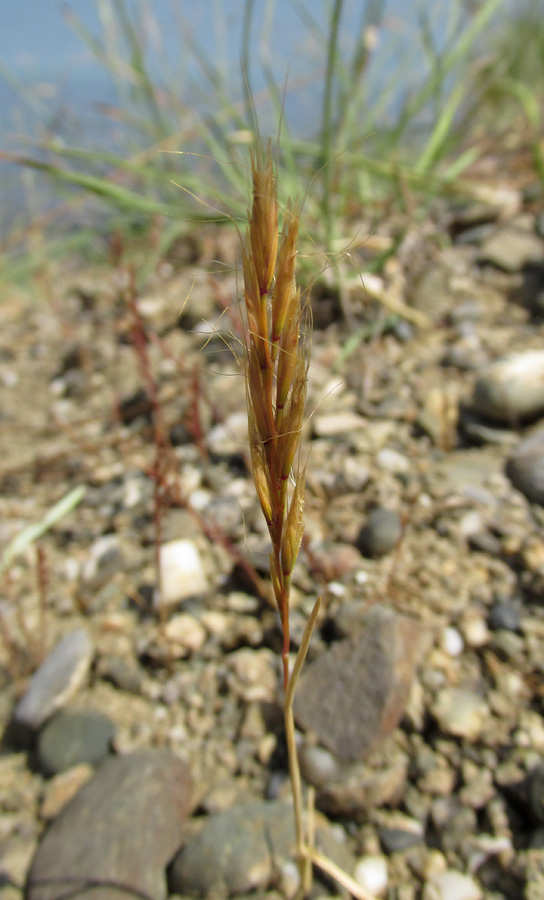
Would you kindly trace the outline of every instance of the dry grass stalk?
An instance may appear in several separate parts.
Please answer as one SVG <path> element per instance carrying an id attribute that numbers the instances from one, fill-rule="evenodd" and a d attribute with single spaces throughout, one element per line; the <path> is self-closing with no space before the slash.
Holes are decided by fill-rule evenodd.
<path id="1" fill-rule="evenodd" d="M 281 618 L 283 637 L 282 662 L 285 688 L 288 682 L 290 580 L 303 536 L 304 468 L 300 462 L 300 443 L 304 412 L 308 364 L 305 351 L 301 322 L 303 312 L 300 293 L 295 281 L 295 267 L 299 222 L 298 206 L 289 204 L 285 212 L 281 241 L 278 237 L 278 206 L 273 165 L 269 148 L 266 155 L 259 149 L 252 157 L 253 201 L 248 230 L 242 253 L 245 307 L 247 318 L 246 363 L 249 436 L 253 475 L 259 500 L 271 537 L 270 571 L 275 598 Z"/>
<path id="2" fill-rule="evenodd" d="M 278 238 L 278 206 L 274 170 L 269 145 L 266 153 L 259 147 L 252 156 L 253 199 L 248 228 L 242 251 L 246 321 L 246 384 L 251 460 L 257 495 L 271 536 L 270 570 L 274 593 L 280 616 L 283 634 L 282 664 L 285 693 L 284 717 L 295 820 L 297 855 L 300 879 L 296 900 L 302 900 L 311 890 L 313 863 L 334 878 L 360 900 L 373 900 L 354 881 L 313 847 L 313 806 L 310 800 L 306 833 L 303 824 L 302 789 L 295 737 L 293 707 L 294 693 L 320 607 L 319 597 L 306 625 L 293 670 L 289 674 L 289 599 L 291 578 L 302 540 L 305 481 L 305 468 L 300 459 L 300 445 L 306 395 L 308 363 L 305 347 L 301 294 L 294 278 L 299 224 L 299 207 L 289 203 L 285 211 L 281 239 Z"/>

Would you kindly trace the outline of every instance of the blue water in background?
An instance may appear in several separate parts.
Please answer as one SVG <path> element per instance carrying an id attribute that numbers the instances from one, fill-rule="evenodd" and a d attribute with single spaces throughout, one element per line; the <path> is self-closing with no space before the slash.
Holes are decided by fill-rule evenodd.
<path id="1" fill-rule="evenodd" d="M 121 103 L 114 80 L 67 21 L 67 11 L 75 14 L 99 42 L 103 42 L 103 22 L 112 4 L 107 0 L 0 0 L 0 149 L 36 154 L 28 139 L 59 137 L 71 146 L 118 146 L 123 127 L 114 116 L 104 116 L 104 109 Z M 198 63 L 199 56 L 207 55 L 229 86 L 229 97 L 236 99 L 243 97 L 240 56 L 245 0 L 124 0 L 129 9 L 140 12 L 148 53 L 149 69 L 155 83 L 179 84 L 184 102 L 205 112 L 213 93 Z M 262 63 L 267 61 L 281 92 L 286 84 L 285 120 L 297 138 L 318 134 L 321 121 L 323 80 L 326 64 L 326 40 L 332 3 L 319 0 L 254 0 L 249 78 L 255 96 L 266 89 Z M 390 0 L 385 3 L 377 48 L 366 76 L 368 96 L 379 96 L 393 76 L 393 86 L 382 114 L 393 118 L 406 90 L 425 79 L 426 69 L 420 46 L 420 15 L 427 14 L 437 48 L 458 25 L 462 3 L 454 0 Z M 362 28 L 365 12 L 381 5 L 375 0 L 345 0 L 338 40 L 342 57 L 348 60 Z M 20 176 L 13 176 L 13 168 L 0 163 L 0 183 L 4 189 L 0 229 L 7 229 L 13 209 L 21 204 Z M 277 125 L 272 116 L 266 128 L 273 134 Z M 516 0 L 504 0 L 505 12 Z M 394 82 L 400 65 L 403 77 Z M 313 30 L 308 27 L 308 15 L 313 21 Z M 201 51 L 190 45 L 194 39 Z"/>
<path id="2" fill-rule="evenodd" d="M 62 3 L 57 0 L 0 0 L 0 102 L 0 127 L 2 131 L 24 131 L 38 120 L 54 128 L 73 127 L 83 119 L 92 120 L 98 104 L 115 102 L 115 86 L 112 79 L 71 27 L 65 14 L 66 9 L 73 11 L 86 27 L 101 40 L 101 21 L 109 4 L 90 0 L 72 0 Z M 192 50 L 188 49 L 184 29 L 190 30 L 200 45 L 241 96 L 241 39 L 245 0 L 147 0 L 142 8 L 148 7 L 153 15 L 147 19 L 150 70 L 154 79 L 177 78 L 185 70 L 190 78 L 199 83 L 199 69 Z M 263 90 L 265 83 L 259 59 L 269 53 L 274 77 L 281 88 L 286 79 L 288 84 L 315 73 L 315 83 L 325 70 L 324 45 L 311 35 L 298 9 L 305 7 L 323 36 L 328 32 L 329 4 L 321 0 L 299 4 L 286 0 L 254 0 L 250 72 L 253 91 Z M 348 52 L 361 28 L 365 4 L 359 0 L 347 0 L 342 17 L 340 42 L 343 53 Z M 299 132 L 309 134 L 319 126 L 319 105 L 302 103 L 291 114 Z M 397 30 L 405 30 L 410 17 L 405 14 L 412 1 L 395 0 L 387 5 L 389 19 Z M 138 9 L 138 0 L 128 0 L 128 8 Z"/>

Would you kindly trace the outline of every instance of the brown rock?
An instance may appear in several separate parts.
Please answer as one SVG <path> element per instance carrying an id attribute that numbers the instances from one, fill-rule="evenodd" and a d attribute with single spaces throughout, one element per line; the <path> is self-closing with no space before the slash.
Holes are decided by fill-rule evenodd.
<path id="1" fill-rule="evenodd" d="M 398 724 L 404 711 L 419 654 L 421 627 L 416 620 L 396 614 L 386 606 L 376 606 L 368 614 L 361 629 L 351 638 L 334 644 L 331 649 L 306 667 L 296 692 L 294 710 L 297 724 L 305 730 L 312 732 L 320 743 L 333 753 L 337 759 L 352 762 L 365 759 Z"/>
<path id="2" fill-rule="evenodd" d="M 72 900 L 134 900 L 135 896 L 163 900 L 167 895 L 165 869 L 181 843 L 184 822 L 190 810 L 191 778 L 185 763 L 165 750 L 150 750 L 105 760 L 94 776 L 63 809 L 46 833 L 34 857 L 27 880 L 26 893 L 28 900 L 59 900 L 69 895 Z"/>

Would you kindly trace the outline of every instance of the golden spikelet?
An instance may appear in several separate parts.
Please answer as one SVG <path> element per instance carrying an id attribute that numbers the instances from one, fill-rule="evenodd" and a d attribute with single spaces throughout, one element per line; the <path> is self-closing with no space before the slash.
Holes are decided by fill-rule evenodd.
<path id="1" fill-rule="evenodd" d="M 251 166 L 253 185 L 251 210 L 248 216 L 249 226 L 242 252 L 247 333 L 246 356 L 247 399 L 251 458 L 256 491 L 271 537 L 271 579 L 283 629 L 283 665 L 285 686 L 288 679 L 289 628 L 289 595 L 290 581 L 303 535 L 304 471 L 298 464 L 306 394 L 307 363 L 301 331 L 301 295 L 295 281 L 296 251 L 299 227 L 299 207 L 288 203 L 285 213 L 281 241 L 278 234 L 278 207 L 275 176 L 269 145 L 266 152 L 259 149 L 251 155 Z"/>

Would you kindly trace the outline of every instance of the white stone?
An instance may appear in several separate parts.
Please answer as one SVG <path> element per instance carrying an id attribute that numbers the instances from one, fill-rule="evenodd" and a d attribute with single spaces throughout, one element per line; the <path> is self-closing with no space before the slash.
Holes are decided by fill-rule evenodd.
<path id="1" fill-rule="evenodd" d="M 423 900 L 481 900 L 483 895 L 481 889 L 473 878 L 455 870 L 451 869 L 437 875 L 430 881 L 425 886 L 423 894 Z"/>
<path id="2" fill-rule="evenodd" d="M 317 437 L 331 437 L 344 434 L 347 435 L 356 430 L 360 430 L 366 426 L 367 422 L 362 416 L 350 411 L 326 414 L 315 417 L 313 421 L 313 429 Z"/>
<path id="3" fill-rule="evenodd" d="M 393 449 L 386 447 L 379 451 L 376 458 L 377 465 L 382 469 L 389 472 L 400 474 L 408 472 L 410 467 L 410 463 L 406 456 Z"/>
<path id="4" fill-rule="evenodd" d="M 209 589 L 199 552 L 193 541 L 186 539 L 180 539 L 163 544 L 160 549 L 161 596 L 160 601 L 167 605 L 173 605 L 180 601 L 189 597 L 204 593 Z"/>
<path id="5" fill-rule="evenodd" d="M 356 571 L 354 576 L 355 582 L 359 585 L 363 585 L 368 583 L 370 576 L 368 572 L 361 569 Z"/>
<path id="6" fill-rule="evenodd" d="M 199 488 L 191 493 L 189 497 L 190 508 L 198 512 L 203 512 L 209 504 L 213 498 L 212 492 L 204 488 Z"/>
<path id="7" fill-rule="evenodd" d="M 442 640 L 443 648 L 449 656 L 454 657 L 460 656 L 462 654 L 464 647 L 463 639 L 458 629 L 452 626 L 449 626 L 444 629 L 442 636 Z"/>
<path id="8" fill-rule="evenodd" d="M 360 886 L 371 894 L 376 897 L 381 897 L 385 895 L 388 882 L 387 861 L 385 857 L 381 855 L 369 855 L 359 860 L 356 864 L 354 874 L 354 879 Z"/>

